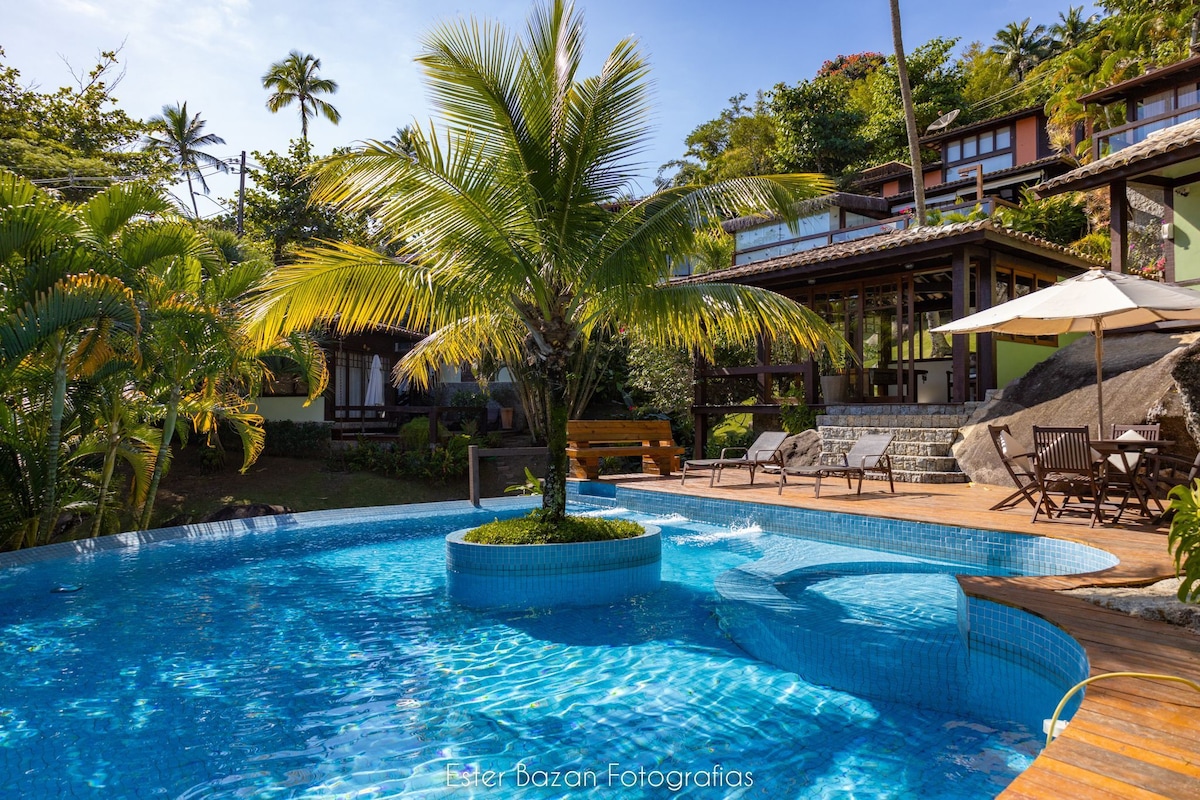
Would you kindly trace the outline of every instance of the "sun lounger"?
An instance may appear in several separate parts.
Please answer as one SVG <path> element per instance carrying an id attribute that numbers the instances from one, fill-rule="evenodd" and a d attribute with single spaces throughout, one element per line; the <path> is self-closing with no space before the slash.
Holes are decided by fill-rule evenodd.
<path id="1" fill-rule="evenodd" d="M 689 469 L 708 469 L 712 471 L 710 478 L 710 487 L 720 480 L 722 471 L 727 468 L 745 468 L 750 470 L 750 482 L 753 486 L 756 469 L 768 466 L 782 467 L 781 448 L 789 433 L 781 431 L 762 433 L 749 448 L 728 447 L 722 449 L 720 457 L 713 459 L 695 459 L 684 462 L 682 469 L 681 485 L 685 482 Z"/>
<path id="2" fill-rule="evenodd" d="M 842 463 L 822 465 L 784 467 L 780 470 L 779 493 L 781 494 L 788 475 L 814 477 L 816 481 L 815 488 L 815 496 L 819 497 L 822 477 L 845 477 L 850 489 L 852 476 L 858 478 L 857 494 L 861 494 L 863 478 L 869 473 L 887 478 L 891 492 L 895 493 L 890 457 L 886 453 L 895 435 L 888 433 L 880 434 L 865 434 L 853 445 L 849 452 L 842 454 Z"/>

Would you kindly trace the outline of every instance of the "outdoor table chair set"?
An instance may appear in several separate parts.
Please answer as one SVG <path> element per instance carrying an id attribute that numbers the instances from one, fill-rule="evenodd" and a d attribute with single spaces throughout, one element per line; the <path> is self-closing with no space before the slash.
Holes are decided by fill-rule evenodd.
<path id="1" fill-rule="evenodd" d="M 1159 425 L 1113 425 L 1109 439 L 1092 439 L 1087 426 L 1065 427 L 1032 426 L 1033 445 L 1026 446 L 1005 426 L 988 426 L 995 449 L 1016 490 L 993 506 L 992 510 L 1012 508 L 1027 502 L 1033 507 L 1033 522 L 1043 515 L 1048 519 L 1057 519 L 1069 511 L 1087 514 L 1091 523 L 1118 522 L 1127 511 L 1133 511 L 1148 519 L 1161 519 L 1166 511 L 1162 501 L 1171 486 L 1190 482 L 1200 471 L 1200 456 L 1191 462 L 1163 452 L 1175 443 L 1161 439 Z M 1157 513 L 1151 509 L 1151 502 L 1157 506 Z"/>

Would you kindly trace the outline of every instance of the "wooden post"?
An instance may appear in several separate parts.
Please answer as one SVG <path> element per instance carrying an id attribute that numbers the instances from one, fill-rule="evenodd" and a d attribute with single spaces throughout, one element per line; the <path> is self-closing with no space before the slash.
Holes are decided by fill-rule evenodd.
<path id="1" fill-rule="evenodd" d="M 976 340 L 977 352 L 977 384 L 979 392 L 979 399 L 984 399 L 986 390 L 996 388 L 996 372 L 994 338 L 992 333 L 979 333 Z M 981 261 L 978 272 L 976 312 L 992 308 L 996 279 L 996 256 L 994 251 L 990 251 Z"/>
<path id="2" fill-rule="evenodd" d="M 964 334 L 954 334 L 952 341 L 953 396 L 948 399 L 953 403 L 961 403 L 966 401 L 969 396 L 969 336 Z M 957 320 L 967 315 L 969 302 L 969 278 L 967 266 L 967 256 L 964 248 L 957 248 L 952 255 L 952 317 Z"/>
<path id="3" fill-rule="evenodd" d="M 1111 267 L 1114 272 L 1125 273 L 1128 259 L 1128 240 L 1127 235 L 1128 227 L 1126 180 L 1115 180 L 1110 185 L 1110 207 Z"/>

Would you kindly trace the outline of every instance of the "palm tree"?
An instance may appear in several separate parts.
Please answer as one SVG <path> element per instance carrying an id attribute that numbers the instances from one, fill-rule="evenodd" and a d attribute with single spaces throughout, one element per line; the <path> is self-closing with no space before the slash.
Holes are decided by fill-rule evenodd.
<path id="1" fill-rule="evenodd" d="M 113 337 L 136 331 L 141 320 L 132 291 L 112 270 L 113 261 L 106 249 L 107 242 L 136 215 L 164 211 L 167 206 L 144 187 L 133 184 L 112 186 L 76 209 L 60 204 L 25 180 L 7 172 L 0 172 L 0 283 L 6 290 L 0 294 L 0 385 L 8 389 L 12 413 L 30 419 L 30 408 L 45 414 L 44 435 L 40 464 L 26 463 L 26 468 L 41 475 L 28 477 L 38 488 L 40 511 L 37 521 L 25 520 L 25 544 L 49 541 L 60 511 L 59 482 L 70 384 L 95 372 L 114 356 Z M 13 430 L 21 426 L 13 419 Z"/>
<path id="2" fill-rule="evenodd" d="M 991 52 L 1001 56 L 1010 73 L 1019 81 L 1023 80 L 1028 72 L 1049 54 L 1051 44 L 1043 24 L 1030 28 L 1031 19 L 1027 18 L 1020 23 L 1012 22 L 996 33 L 995 38 L 997 43 L 990 48 Z"/>
<path id="3" fill-rule="evenodd" d="M 797 199 L 828 190 L 828 182 L 814 175 L 739 178 L 702 187 L 670 187 L 638 200 L 631 197 L 649 119 L 648 68 L 632 38 L 617 43 L 596 76 L 581 78 L 583 22 L 566 1 L 535 7 L 521 39 L 490 22 L 454 21 L 428 35 L 420 58 L 443 129 L 414 129 L 407 148 L 377 142 L 328 160 L 317 176 L 316 198 L 352 210 L 370 210 L 389 240 L 408 242 L 409 260 L 388 258 L 369 248 L 334 243 L 309 250 L 270 277 L 255 311 L 254 328 L 262 338 L 328 321 L 343 332 L 395 324 L 431 333 L 397 365 L 401 376 L 426 385 L 433 367 L 494 357 L 512 369 L 531 418 L 544 433 L 549 449 L 541 514 L 551 525 L 565 515 L 566 426 L 605 339 L 623 329 L 627 336 L 658 346 L 693 348 L 711 358 L 715 339 L 752 344 L 762 336 L 816 350 L 826 346 L 842 353 L 846 343 L 812 312 L 773 292 L 734 284 L 669 282 L 670 259 L 691 251 L 697 228 L 729 214 L 769 208 L 787 219 Z"/>
<path id="4" fill-rule="evenodd" d="M 202 170 L 203 167 L 210 167 L 222 172 L 228 172 L 228 165 L 223 161 L 205 152 L 201 148 L 225 144 L 225 140 L 217 135 L 203 133 L 206 123 L 198 113 L 189 118 L 186 102 L 172 106 L 164 104 L 162 115 L 151 118 L 147 123 L 150 131 L 145 140 L 144 149 L 162 151 L 168 158 L 186 177 L 195 218 L 199 218 L 192 178 L 195 176 L 205 194 L 210 192 Z"/>
<path id="5" fill-rule="evenodd" d="M 273 114 L 294 103 L 298 103 L 302 129 L 302 139 L 307 143 L 308 119 L 320 113 L 336 126 L 340 120 L 340 114 L 336 108 L 315 95 L 337 93 L 338 86 L 335 81 L 318 77 L 317 73 L 321 66 L 320 58 L 294 50 L 285 59 L 273 64 L 262 78 L 263 87 L 273 91 L 267 102 L 267 107 Z"/>
<path id="6" fill-rule="evenodd" d="M 898 79 L 904 111 L 914 193 L 914 207 L 916 226 L 926 225 L 923 163 L 921 158 L 918 132 L 912 95 L 903 43 L 899 0 L 890 0 L 890 7 L 893 39 Z"/>
<path id="7" fill-rule="evenodd" d="M 1098 15 L 1093 14 L 1085 18 L 1083 14 L 1084 6 L 1070 6 L 1066 13 L 1059 11 L 1059 21 L 1049 27 L 1049 33 L 1052 43 L 1052 49 L 1057 52 L 1061 52 L 1073 49 L 1083 41 L 1090 36 L 1098 19 Z"/>

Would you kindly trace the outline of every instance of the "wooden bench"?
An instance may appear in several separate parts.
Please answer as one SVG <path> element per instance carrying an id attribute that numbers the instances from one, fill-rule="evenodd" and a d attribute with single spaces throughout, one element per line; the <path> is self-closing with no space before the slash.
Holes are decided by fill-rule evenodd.
<path id="1" fill-rule="evenodd" d="M 679 457 L 685 449 L 674 444 L 669 422 L 665 420 L 570 420 L 567 424 L 567 454 L 571 462 L 572 477 L 594 479 L 599 475 L 600 459 L 608 457 L 642 456 L 642 472 L 667 476 L 679 468 Z"/>

